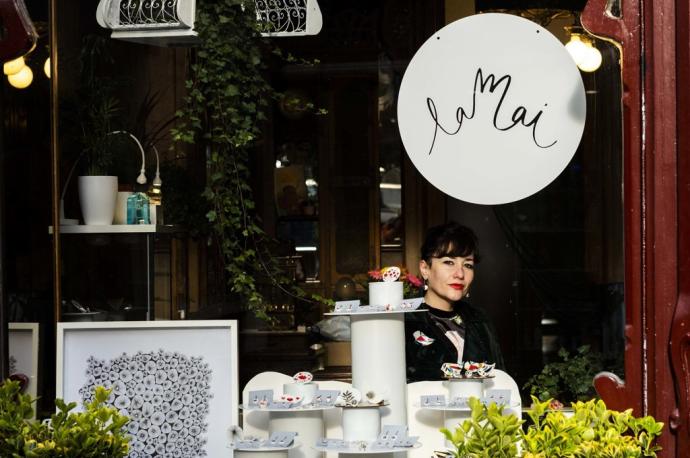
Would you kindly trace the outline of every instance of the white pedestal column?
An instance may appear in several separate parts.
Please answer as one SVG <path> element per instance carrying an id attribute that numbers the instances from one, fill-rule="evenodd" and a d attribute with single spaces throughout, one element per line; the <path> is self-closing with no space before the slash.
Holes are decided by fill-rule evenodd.
<path id="1" fill-rule="evenodd" d="M 459 397 L 469 398 L 470 397 L 481 398 L 484 394 L 484 389 L 483 380 L 479 379 L 451 379 L 446 382 L 449 394 L 449 401 Z M 465 420 L 471 417 L 471 412 L 469 411 L 444 411 L 444 427 L 452 431 L 458 427 Z"/>
<path id="2" fill-rule="evenodd" d="M 447 381 L 449 394 L 449 401 L 459 397 L 463 397 L 468 398 L 473 397 L 480 398 L 484 395 L 483 379 L 452 379 Z"/>
<path id="3" fill-rule="evenodd" d="M 322 410 L 313 410 L 311 411 L 301 411 L 287 412 L 271 411 L 269 421 L 269 435 L 274 432 L 298 432 L 296 439 L 300 444 L 299 446 L 289 450 L 288 454 L 289 458 L 321 458 L 324 454 L 313 449 L 313 445 L 316 444 L 317 440 L 324 437 L 324 426 Z"/>
<path id="4" fill-rule="evenodd" d="M 361 391 L 364 400 L 368 391 L 372 391 L 378 395 L 383 394 L 390 405 L 382 408 L 382 424 L 407 425 L 406 394 L 406 371 L 404 335 L 404 313 L 381 313 L 379 314 L 351 315 L 352 377 L 354 387 Z"/>
<path id="5" fill-rule="evenodd" d="M 347 441 L 372 441 L 376 440 L 380 432 L 381 426 L 380 406 L 372 406 L 370 407 L 344 407 L 342 413 L 343 439 Z"/>

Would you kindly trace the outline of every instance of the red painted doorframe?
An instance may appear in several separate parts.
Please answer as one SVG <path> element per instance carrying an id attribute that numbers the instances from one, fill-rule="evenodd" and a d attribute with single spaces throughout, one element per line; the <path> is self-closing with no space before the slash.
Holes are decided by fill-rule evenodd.
<path id="1" fill-rule="evenodd" d="M 687 2 L 670 0 L 640 1 L 621 0 L 621 18 L 612 17 L 606 10 L 606 0 L 589 0 L 582 15 L 582 24 L 594 34 L 621 44 L 623 91 L 625 266 L 626 336 L 625 381 L 621 382 L 613 377 L 601 376 L 594 381 L 598 391 L 609 406 L 618 409 L 633 407 L 637 414 L 651 414 L 668 425 L 661 442 L 664 457 L 686 456 L 690 446 L 688 425 L 690 400 L 690 230 L 690 158 L 690 70 L 688 66 L 690 59 L 689 15 Z"/>

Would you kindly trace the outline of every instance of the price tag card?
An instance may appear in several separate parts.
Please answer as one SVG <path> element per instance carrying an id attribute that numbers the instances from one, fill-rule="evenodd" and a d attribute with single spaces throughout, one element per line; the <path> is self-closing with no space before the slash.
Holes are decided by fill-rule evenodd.
<path id="1" fill-rule="evenodd" d="M 420 407 L 438 407 L 446 405 L 445 396 L 443 395 L 422 395 L 420 399 Z"/>
<path id="2" fill-rule="evenodd" d="M 268 406 L 272 402 L 273 398 L 273 390 L 258 390 L 249 392 L 248 401 L 249 399 L 248 406 L 250 408 L 264 408 Z"/>
<path id="3" fill-rule="evenodd" d="M 360 306 L 361 300 L 351 300 L 349 301 L 337 301 L 335 304 L 334 312 L 347 313 L 352 312 L 356 312 Z"/>

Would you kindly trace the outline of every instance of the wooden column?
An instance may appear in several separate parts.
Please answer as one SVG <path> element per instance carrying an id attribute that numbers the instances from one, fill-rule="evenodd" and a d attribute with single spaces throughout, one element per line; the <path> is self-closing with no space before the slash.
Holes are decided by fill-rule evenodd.
<path id="1" fill-rule="evenodd" d="M 668 424 L 660 441 L 665 457 L 684 456 L 688 448 L 688 407 L 690 403 L 690 369 L 688 363 L 690 352 L 690 302 L 687 295 L 690 290 L 690 239 L 687 234 L 690 222 L 688 191 L 690 183 L 688 104 L 689 95 L 688 4 L 675 0 L 621 1 L 621 18 L 615 18 L 605 11 L 607 0 L 589 0 L 582 16 L 583 25 L 594 34 L 612 39 L 622 45 L 624 136 L 625 269 L 626 335 L 625 382 L 601 375 L 595 382 L 597 389 L 609 406 L 618 409 L 634 407 L 637 415 L 649 414 Z"/>
<path id="2" fill-rule="evenodd" d="M 687 109 L 690 105 L 690 30 L 690 7 L 687 2 L 679 1 L 676 9 L 677 57 L 676 77 L 678 82 L 677 87 L 677 121 L 678 131 L 677 138 L 678 160 L 677 175 L 678 197 L 678 249 L 679 253 L 678 284 L 678 294 L 672 326 L 670 345 L 671 363 L 676 383 L 675 388 L 677 405 L 672 415 L 670 426 L 677 436 L 677 447 L 679 457 L 682 450 L 690 450 L 690 284 L 690 133 L 687 128 L 690 124 L 690 113 Z"/>

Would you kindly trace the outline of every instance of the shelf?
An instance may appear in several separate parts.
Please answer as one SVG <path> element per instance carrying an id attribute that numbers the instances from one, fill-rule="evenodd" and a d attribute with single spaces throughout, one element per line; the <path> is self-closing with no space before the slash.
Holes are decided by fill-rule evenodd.
<path id="1" fill-rule="evenodd" d="M 181 228 L 177 226 L 167 225 L 155 225 L 151 224 L 131 225 L 122 224 L 124 225 L 60 225 L 60 234 L 118 234 L 141 233 L 164 233 L 181 232 Z M 48 230 L 49 234 L 53 234 L 53 226 L 49 226 Z"/>

